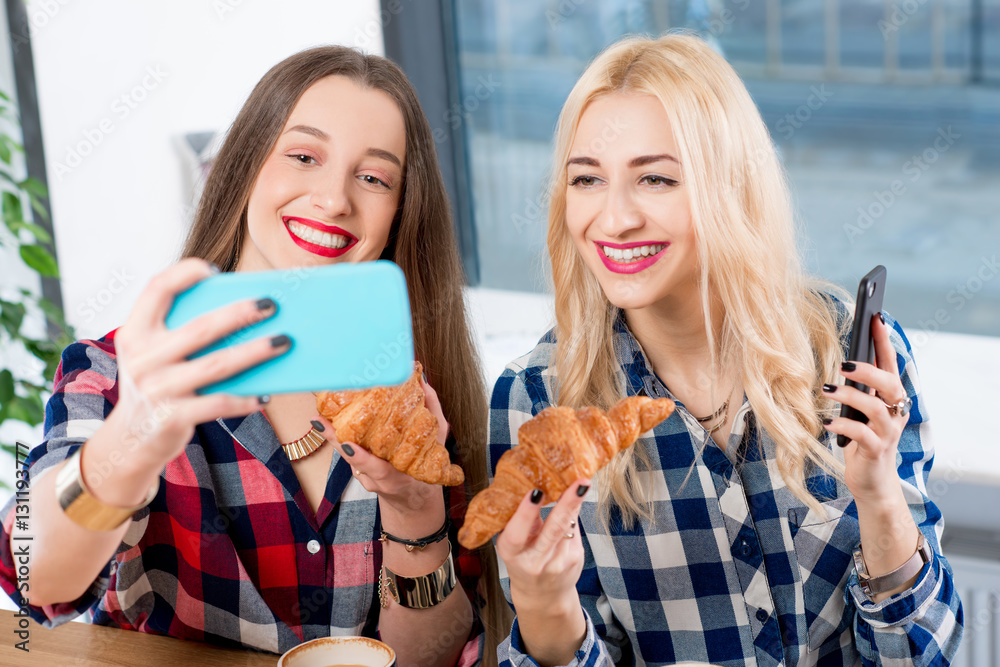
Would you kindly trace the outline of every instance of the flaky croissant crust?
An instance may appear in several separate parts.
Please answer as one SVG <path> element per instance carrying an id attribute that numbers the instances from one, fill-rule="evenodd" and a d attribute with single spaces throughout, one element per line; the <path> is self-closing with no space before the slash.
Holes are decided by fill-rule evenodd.
<path id="1" fill-rule="evenodd" d="M 533 489 L 540 489 L 548 501 L 555 501 L 569 485 L 579 478 L 590 478 L 620 451 L 632 445 L 640 435 L 657 425 L 673 412 L 675 406 L 672 400 L 636 396 L 622 399 L 606 413 L 597 407 L 587 407 L 577 410 L 566 407 L 549 407 L 518 428 L 518 445 L 503 454 L 497 465 L 493 484 L 472 499 L 458 537 L 461 544 L 469 549 L 479 547 L 504 527 L 525 495 Z"/>
<path id="2" fill-rule="evenodd" d="M 438 440 L 438 419 L 424 406 L 424 392 L 421 384 L 422 366 L 417 362 L 415 372 L 407 381 L 397 386 L 371 388 L 366 390 L 322 392 L 317 393 L 317 408 L 320 414 L 332 424 L 338 441 L 356 443 L 376 456 L 389 462 L 398 470 L 426 483 L 453 486 L 463 483 L 464 474 L 460 466 L 451 463 L 447 449 Z"/>

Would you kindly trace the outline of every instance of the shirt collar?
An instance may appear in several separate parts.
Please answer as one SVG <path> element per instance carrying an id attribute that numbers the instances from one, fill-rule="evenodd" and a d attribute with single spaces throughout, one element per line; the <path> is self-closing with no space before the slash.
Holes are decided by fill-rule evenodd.
<path id="1" fill-rule="evenodd" d="M 262 411 L 256 411 L 242 418 L 218 419 L 217 422 L 241 445 L 252 455 L 263 462 L 268 463 L 280 447 L 280 443 L 273 429 Z"/>
<path id="2" fill-rule="evenodd" d="M 684 421 L 691 434 L 704 434 L 703 444 L 716 445 L 698 421 L 669 390 L 655 373 L 641 345 L 628 328 L 623 310 L 619 308 L 613 329 L 613 344 L 626 395 L 644 395 L 654 398 L 668 398 L 674 401 L 679 408 L 677 412 Z M 726 450 L 727 457 L 734 460 L 745 433 L 747 417 L 751 407 L 744 393 L 742 402 L 734 418 L 734 422 Z"/>

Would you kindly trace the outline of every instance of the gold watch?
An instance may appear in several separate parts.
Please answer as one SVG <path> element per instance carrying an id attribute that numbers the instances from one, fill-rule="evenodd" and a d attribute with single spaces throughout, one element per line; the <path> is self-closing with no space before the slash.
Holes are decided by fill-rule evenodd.
<path id="1" fill-rule="evenodd" d="M 65 464 L 58 472 L 55 483 L 58 502 L 65 515 L 75 523 L 86 529 L 94 531 L 109 531 L 117 528 L 130 519 L 135 512 L 147 506 L 156 496 L 159 486 L 159 476 L 141 504 L 130 508 L 121 508 L 108 505 L 97 499 L 87 487 L 83 479 L 81 460 L 82 445 L 67 459 Z"/>

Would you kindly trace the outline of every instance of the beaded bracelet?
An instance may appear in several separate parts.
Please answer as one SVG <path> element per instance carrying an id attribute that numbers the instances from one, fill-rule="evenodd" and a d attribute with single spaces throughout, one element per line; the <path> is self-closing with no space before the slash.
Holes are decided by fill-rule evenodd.
<path id="1" fill-rule="evenodd" d="M 428 545 L 438 542 L 447 537 L 451 526 L 450 519 L 446 517 L 444 524 L 438 531 L 433 534 L 426 537 L 413 540 L 403 539 L 387 533 L 383 529 L 378 540 L 384 544 L 388 541 L 391 541 L 403 544 L 407 552 L 411 552 L 415 549 L 423 550 Z"/>

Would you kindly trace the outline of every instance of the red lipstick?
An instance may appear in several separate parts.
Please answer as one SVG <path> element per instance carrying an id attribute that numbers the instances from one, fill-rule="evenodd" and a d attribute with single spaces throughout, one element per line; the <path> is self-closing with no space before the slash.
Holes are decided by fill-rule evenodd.
<path id="1" fill-rule="evenodd" d="M 343 229 L 333 225 L 326 225 L 314 220 L 290 216 L 282 217 L 287 232 L 291 238 L 297 245 L 314 254 L 332 258 L 341 256 L 354 247 L 358 240 L 355 236 Z M 301 238 L 291 231 L 289 222 L 294 222 L 321 232 L 345 236 L 350 240 L 344 248 L 332 248 L 307 241 Z"/>

